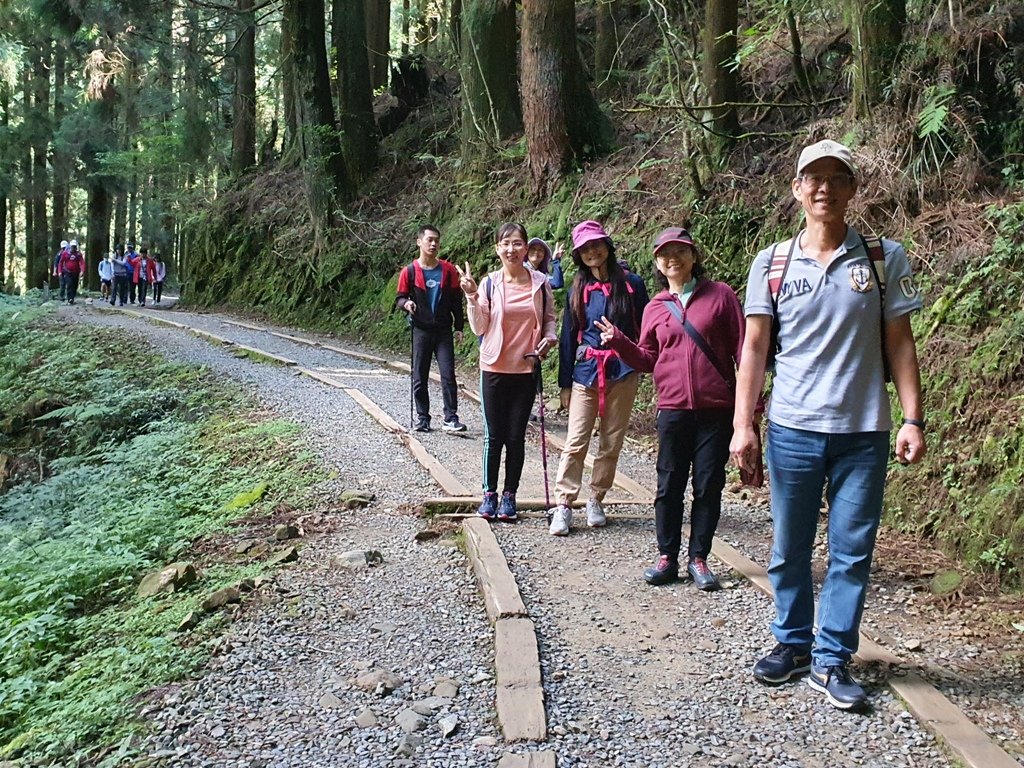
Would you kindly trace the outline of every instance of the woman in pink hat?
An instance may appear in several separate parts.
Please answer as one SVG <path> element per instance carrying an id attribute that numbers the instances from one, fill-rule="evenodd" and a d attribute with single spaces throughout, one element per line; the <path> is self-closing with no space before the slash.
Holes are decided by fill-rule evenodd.
<path id="1" fill-rule="evenodd" d="M 559 503 L 551 512 L 550 534 L 567 536 L 572 524 L 572 504 L 580 493 L 584 460 L 592 437 L 595 419 L 601 417 L 598 451 L 595 457 L 586 509 L 588 527 L 603 527 L 606 522 L 602 501 L 612 483 L 638 385 L 639 374 L 612 350 L 605 347 L 596 323 L 605 317 L 629 339 L 637 339 L 648 294 L 642 279 L 635 274 L 623 272 L 615 257 L 615 247 L 598 221 L 585 221 L 574 227 L 572 258 L 578 272 L 569 291 L 559 344 L 559 381 L 562 404 L 569 412 L 568 431 L 557 474 L 556 491 Z"/>
<path id="2" fill-rule="evenodd" d="M 655 503 L 655 518 L 659 557 L 644 573 L 645 580 L 654 586 L 669 583 L 678 579 L 685 490 L 692 470 L 693 491 L 686 575 L 702 590 L 716 590 L 720 583 L 706 563 L 721 513 L 721 495 L 725 485 L 735 397 L 736 370 L 744 337 L 744 316 L 734 291 L 727 284 L 706 279 L 702 255 L 686 229 L 673 226 L 662 231 L 654 241 L 655 278 L 661 289 L 644 311 L 639 340 L 636 344 L 610 322 L 598 321 L 604 343 L 638 371 L 652 372 L 658 395 L 657 427 L 659 443 L 657 463 L 658 482 Z"/>

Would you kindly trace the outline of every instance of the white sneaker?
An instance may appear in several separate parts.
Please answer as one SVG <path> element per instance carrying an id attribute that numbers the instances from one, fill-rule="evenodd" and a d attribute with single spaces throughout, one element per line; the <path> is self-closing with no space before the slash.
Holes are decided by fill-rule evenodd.
<path id="1" fill-rule="evenodd" d="M 603 506 L 600 501 L 593 499 L 589 499 L 586 506 L 587 522 L 588 526 L 592 528 L 604 527 L 607 521 Z"/>
<path id="2" fill-rule="evenodd" d="M 550 534 L 556 536 L 563 536 L 568 535 L 572 521 L 572 511 L 570 507 L 566 505 L 559 505 L 551 510 L 551 520 L 549 530 Z"/>

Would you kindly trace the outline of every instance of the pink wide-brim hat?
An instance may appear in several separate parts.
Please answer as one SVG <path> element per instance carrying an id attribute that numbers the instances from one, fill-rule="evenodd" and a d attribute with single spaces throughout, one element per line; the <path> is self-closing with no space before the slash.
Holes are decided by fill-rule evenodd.
<path id="1" fill-rule="evenodd" d="M 610 243 L 611 239 L 598 221 L 591 220 L 587 220 L 580 223 L 573 229 L 572 234 L 573 251 L 577 250 L 593 240 L 602 239 Z"/>

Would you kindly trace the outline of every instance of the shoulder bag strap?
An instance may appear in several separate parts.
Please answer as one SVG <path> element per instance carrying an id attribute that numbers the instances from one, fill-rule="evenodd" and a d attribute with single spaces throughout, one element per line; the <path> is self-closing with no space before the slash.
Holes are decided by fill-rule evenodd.
<path id="1" fill-rule="evenodd" d="M 714 352 L 700 333 L 688 320 L 684 318 L 680 307 L 674 298 L 666 303 L 668 310 L 681 324 L 686 332 L 708 359 L 725 382 L 731 386 L 735 378 L 727 374 Z"/>

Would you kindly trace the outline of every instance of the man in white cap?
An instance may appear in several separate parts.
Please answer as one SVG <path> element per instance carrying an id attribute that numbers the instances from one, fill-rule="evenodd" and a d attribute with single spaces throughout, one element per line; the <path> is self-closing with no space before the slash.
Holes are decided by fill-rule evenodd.
<path id="1" fill-rule="evenodd" d="M 753 425 L 755 405 L 763 387 L 769 350 L 775 352 L 775 373 L 768 415 L 767 439 L 774 535 L 769 575 L 775 594 L 776 617 L 771 626 L 778 645 L 754 665 L 754 678 L 775 685 L 808 671 L 808 683 L 839 709 L 853 709 L 866 703 L 866 694 L 847 669 L 856 649 L 877 528 L 880 522 L 892 424 L 885 374 L 891 373 L 904 417 L 895 439 L 895 459 L 904 464 L 918 463 L 924 456 L 925 444 L 919 366 L 909 315 L 922 307 L 905 252 L 897 242 L 865 238 L 845 222 L 846 210 L 857 189 L 856 169 L 849 149 L 835 141 L 821 141 L 802 150 L 790 188 L 806 214 L 806 227 L 795 238 L 759 252 L 750 269 L 745 304 L 746 332 L 738 378 L 731 455 L 738 466 L 752 469 L 757 443 Z M 820 594 L 816 633 L 811 562 L 823 491 L 827 487 L 829 563 Z"/>
<path id="2" fill-rule="evenodd" d="M 80 253 L 77 240 L 71 240 L 67 250 L 61 254 L 58 264 L 58 272 L 60 281 L 62 301 L 66 299 L 68 304 L 73 305 L 77 294 L 80 276 L 85 270 L 85 257 Z"/>
<path id="3" fill-rule="evenodd" d="M 70 243 L 66 240 L 62 240 L 58 251 L 53 260 L 52 271 L 53 276 L 58 278 L 60 289 L 60 300 L 65 302 L 65 288 L 63 280 L 60 279 L 59 269 L 59 265 L 61 258 L 67 251 Z"/>

